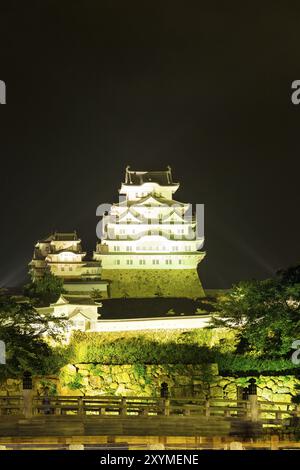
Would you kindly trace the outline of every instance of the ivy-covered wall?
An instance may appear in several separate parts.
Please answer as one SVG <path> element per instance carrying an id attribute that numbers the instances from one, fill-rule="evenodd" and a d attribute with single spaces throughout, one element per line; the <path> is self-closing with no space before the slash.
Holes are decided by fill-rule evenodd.
<path id="1" fill-rule="evenodd" d="M 64 367 L 61 371 L 58 386 L 58 393 L 69 395 L 71 391 L 79 395 L 97 395 L 101 394 L 108 395 L 139 396 L 160 396 L 160 388 L 162 383 L 167 383 L 172 396 L 189 396 L 193 395 L 194 380 L 198 380 L 203 385 L 199 394 L 205 391 L 209 383 L 218 373 L 217 364 L 205 365 L 172 364 L 154 365 L 135 364 L 119 365 L 85 364 L 75 364 Z"/>

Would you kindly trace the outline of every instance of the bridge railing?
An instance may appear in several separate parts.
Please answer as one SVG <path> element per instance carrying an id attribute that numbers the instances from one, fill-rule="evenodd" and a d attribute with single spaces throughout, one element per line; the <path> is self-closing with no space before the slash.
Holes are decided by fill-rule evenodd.
<path id="1" fill-rule="evenodd" d="M 33 402 L 33 414 L 80 415 L 80 416 L 91 415 L 127 416 L 154 415 L 159 415 L 170 416 L 174 415 L 215 417 L 249 419 L 253 421 L 274 422 L 295 416 L 300 416 L 300 408 L 295 405 L 288 402 L 270 402 L 258 400 L 257 395 L 249 396 L 249 400 L 233 400 L 218 398 L 212 398 L 208 400 L 204 400 L 199 398 L 172 398 L 168 399 L 151 397 L 133 397 L 101 396 L 69 397 L 63 396 L 51 397 L 45 405 L 44 400 L 45 397 L 34 397 Z"/>
<path id="2" fill-rule="evenodd" d="M 7 414 L 12 415 L 20 415 L 24 414 L 24 407 L 23 396 L 19 395 L 17 396 L 0 396 L 0 416 L 7 415 Z"/>
<path id="3" fill-rule="evenodd" d="M 286 420 L 296 416 L 300 417 L 300 406 L 287 402 L 275 401 L 271 402 L 258 399 L 257 395 L 250 395 L 248 400 L 233 400 L 218 398 L 212 398 L 205 400 L 198 398 L 172 398 L 120 396 L 35 396 L 29 394 L 22 396 L 12 396 L 0 397 L 0 415 L 22 415 L 28 417 L 35 415 L 76 415 L 81 417 L 97 415 L 118 416 L 193 416 L 229 418 L 236 418 L 260 422 L 268 424 L 279 424 Z"/>

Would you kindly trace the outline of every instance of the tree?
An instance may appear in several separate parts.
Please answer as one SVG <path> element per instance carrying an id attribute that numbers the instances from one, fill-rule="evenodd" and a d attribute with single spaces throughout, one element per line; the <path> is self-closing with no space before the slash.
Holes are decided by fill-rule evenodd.
<path id="1" fill-rule="evenodd" d="M 102 291 L 101 293 L 100 289 L 95 289 L 93 288 L 90 295 L 92 299 L 96 302 L 100 302 L 98 301 L 102 300 Z"/>
<path id="2" fill-rule="evenodd" d="M 46 306 L 51 303 L 56 302 L 60 295 L 64 292 L 63 285 L 63 279 L 60 278 L 54 275 L 50 272 L 46 272 L 40 279 L 37 279 L 26 285 L 24 289 L 24 294 L 30 298 L 36 306 Z"/>
<path id="3" fill-rule="evenodd" d="M 293 266 L 286 269 L 278 270 L 277 275 L 279 278 L 281 283 L 285 285 L 292 285 L 299 284 L 300 282 L 300 264 Z"/>
<path id="4" fill-rule="evenodd" d="M 65 326 L 65 321 L 51 315 L 41 315 L 29 301 L 19 301 L 8 295 L 2 290 L 0 293 L 0 339 L 5 342 L 6 352 L 6 365 L 0 365 L 0 378 L 10 377 L 21 374 L 26 370 L 39 374 L 51 373 L 64 362 L 60 356 L 61 350 L 58 348 L 52 348 L 46 339 L 51 339 L 58 340 Z"/>
<path id="5" fill-rule="evenodd" d="M 220 300 L 218 315 L 214 317 L 213 322 L 214 326 L 233 327 L 238 329 L 240 339 L 238 352 L 252 352 L 260 355 L 277 356 L 286 356 L 290 353 L 292 342 L 300 337 L 300 284 L 294 284 L 283 281 L 282 277 L 260 281 L 253 281 L 241 282 L 234 286 L 224 298 Z"/>

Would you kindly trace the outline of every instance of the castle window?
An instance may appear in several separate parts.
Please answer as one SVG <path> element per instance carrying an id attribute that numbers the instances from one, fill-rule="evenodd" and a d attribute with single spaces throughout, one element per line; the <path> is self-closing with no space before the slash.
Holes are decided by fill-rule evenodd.
<path id="1" fill-rule="evenodd" d="M 115 259 L 115 264 L 118 265 L 120 265 L 120 261 L 118 258 L 116 261 Z"/>
<path id="2" fill-rule="evenodd" d="M 126 261 L 127 265 L 132 265 L 133 264 L 133 260 L 128 260 Z"/>
<path id="3" fill-rule="evenodd" d="M 61 267 L 61 271 L 64 271 L 64 267 Z"/>
<path id="4" fill-rule="evenodd" d="M 141 265 L 145 265 L 146 263 L 144 259 L 140 259 L 142 260 L 139 260 L 139 264 Z"/>
<path id="5" fill-rule="evenodd" d="M 171 265 L 172 264 L 172 260 L 171 259 L 167 259 L 166 262 L 166 264 Z"/>
<path id="6" fill-rule="evenodd" d="M 159 260 L 155 259 L 153 259 L 152 262 L 152 264 L 156 265 L 154 264 L 158 265 L 159 264 Z"/>

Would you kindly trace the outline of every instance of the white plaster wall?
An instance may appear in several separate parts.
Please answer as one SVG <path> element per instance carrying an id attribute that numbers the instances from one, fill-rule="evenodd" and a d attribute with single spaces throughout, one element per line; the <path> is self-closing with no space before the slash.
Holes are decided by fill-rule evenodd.
<path id="1" fill-rule="evenodd" d="M 188 329 L 203 328 L 208 326 L 210 322 L 211 316 L 184 316 L 180 317 L 175 317 L 169 318 L 161 317 L 157 318 L 139 319 L 117 320 L 101 320 L 91 323 L 91 330 L 98 332 L 128 331 L 149 330 L 161 330 L 166 329 L 170 330 L 181 329 Z"/>

